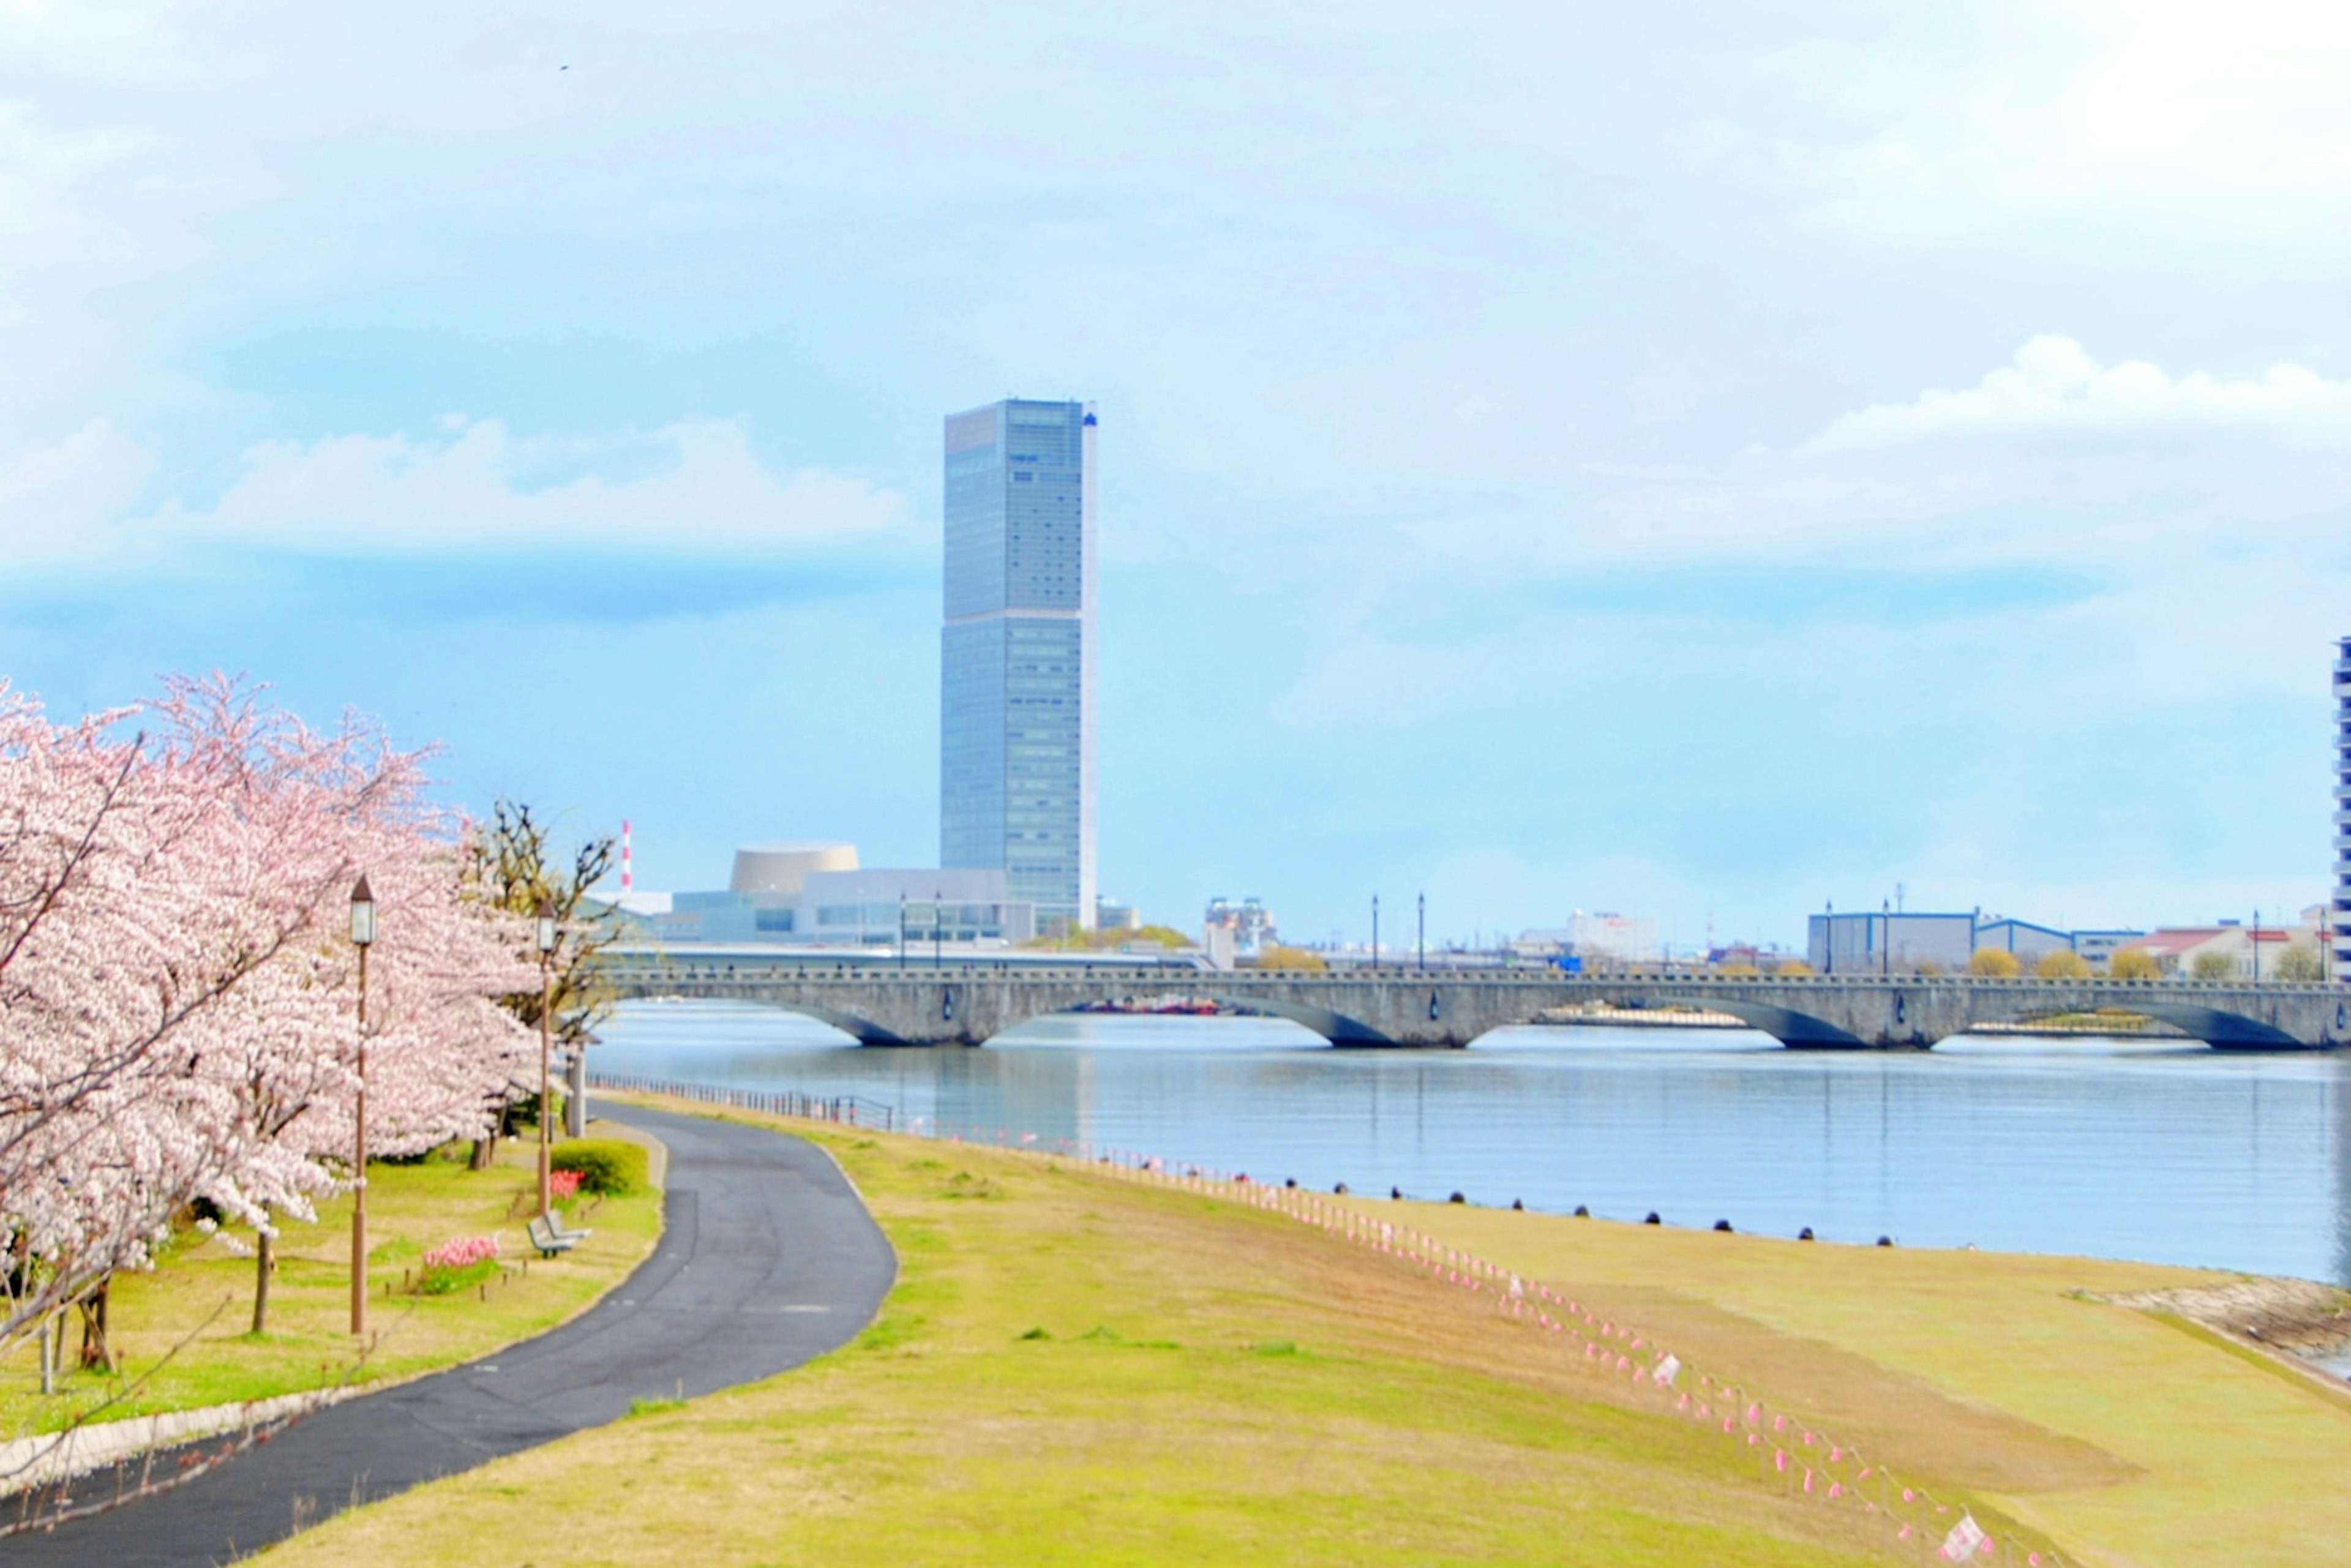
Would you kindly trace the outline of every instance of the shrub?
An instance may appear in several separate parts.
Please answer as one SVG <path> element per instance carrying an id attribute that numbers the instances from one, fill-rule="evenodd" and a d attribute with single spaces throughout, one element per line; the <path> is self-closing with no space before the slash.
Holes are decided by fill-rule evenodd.
<path id="1" fill-rule="evenodd" d="M 2313 945 L 2294 945 L 2277 960 L 2272 977 L 2283 982 L 2302 983 L 2320 982 L 2327 979 L 2327 967 L 2322 951 Z"/>
<path id="2" fill-rule="evenodd" d="M 2191 962 L 2191 977 L 2204 981 L 2223 981 L 2238 978 L 2241 971 L 2238 960 L 2225 953 L 2207 951 L 2196 954 Z"/>
<path id="3" fill-rule="evenodd" d="M 620 1139 L 579 1139 L 558 1145 L 551 1155 L 551 1169 L 579 1173 L 579 1191 L 609 1196 L 629 1193 L 649 1181 L 648 1154 L 641 1145 Z"/>
<path id="4" fill-rule="evenodd" d="M 2109 974 L 2116 979 L 2155 979 L 2162 973 L 2159 962 L 2152 953 L 2138 948 L 2123 948 L 2114 954 L 2109 965 Z"/>
<path id="5" fill-rule="evenodd" d="M 455 1239 L 423 1254 L 416 1288 L 420 1295 L 449 1294 L 490 1278 L 497 1271 L 497 1241 L 491 1236 Z"/>
<path id="6" fill-rule="evenodd" d="M 2013 954 L 2000 948 L 1978 948 L 1971 956 L 1969 966 L 1970 974 L 1984 977 L 2014 977 L 2020 974 L 2021 965 Z"/>
<path id="7" fill-rule="evenodd" d="M 2053 949 L 2043 955 L 2035 963 L 2034 973 L 2038 977 L 2056 979 L 2076 979 L 2087 977 L 2091 972 L 2089 965 L 2079 954 L 2070 949 Z"/>
<path id="8" fill-rule="evenodd" d="M 549 1177 L 549 1193 L 552 1201 L 557 1204 L 569 1202 L 577 1196 L 581 1185 L 582 1174 L 580 1170 L 551 1170 Z"/>

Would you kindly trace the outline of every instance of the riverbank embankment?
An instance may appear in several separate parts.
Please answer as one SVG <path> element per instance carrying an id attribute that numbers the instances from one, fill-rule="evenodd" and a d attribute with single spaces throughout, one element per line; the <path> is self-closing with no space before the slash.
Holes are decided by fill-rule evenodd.
<path id="1" fill-rule="evenodd" d="M 2129 1263 L 1809 1243 L 1440 1204 L 1316 1199 L 1351 1215 L 1352 1240 L 1259 1206 L 1261 1196 L 1148 1183 L 1067 1159 L 797 1124 L 839 1157 L 900 1253 L 904 1271 L 879 1321 L 848 1347 L 788 1377 L 627 1420 L 355 1514 L 284 1549 L 288 1563 L 469 1563 L 479 1541 L 528 1533 L 545 1559 L 716 1563 L 967 1562 L 1050 1542 L 1061 1562 L 1550 1561 L 1573 1539 L 1587 1562 L 1618 1563 L 1884 1562 L 1870 1520 L 1801 1491 L 1809 1456 L 1826 1479 L 1855 1472 L 1853 1450 L 1939 1500 L 2085 1564 L 2298 1563 L 2325 1559 L 2351 1520 L 2325 1479 L 2351 1462 L 2351 1416 L 2325 1394 L 2104 1297 L 2215 1285 L 2225 1276 Z M 1650 1387 L 1622 1386 L 1499 1301 L 1499 1273 L 1471 1291 L 1360 1240 L 1373 1222 L 1440 1238 L 1606 1320 L 1617 1342 L 1673 1347 L 1690 1391 L 1747 1390 L 1789 1424 L 1761 1434 L 1797 1459 L 1780 1472 Z M 1834 1466 L 1803 1436 L 1840 1446 Z"/>

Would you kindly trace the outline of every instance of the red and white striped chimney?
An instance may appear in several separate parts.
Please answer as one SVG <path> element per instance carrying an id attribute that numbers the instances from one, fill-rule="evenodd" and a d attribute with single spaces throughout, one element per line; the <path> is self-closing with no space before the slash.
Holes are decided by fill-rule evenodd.
<path id="1" fill-rule="evenodd" d="M 632 890 L 633 881 L 630 821 L 624 818 L 621 838 L 621 880 L 622 890 L 624 894 Z"/>

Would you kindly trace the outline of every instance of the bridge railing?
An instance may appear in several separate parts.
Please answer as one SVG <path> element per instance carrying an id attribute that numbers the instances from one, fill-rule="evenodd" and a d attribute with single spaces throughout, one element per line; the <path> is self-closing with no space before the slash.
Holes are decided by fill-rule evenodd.
<path id="1" fill-rule="evenodd" d="M 654 1093 L 701 1103 L 888 1131 L 898 1130 L 894 1106 L 852 1093 L 825 1096 L 788 1090 L 750 1090 L 635 1075 L 590 1071 L 587 1078 L 590 1089 Z"/>

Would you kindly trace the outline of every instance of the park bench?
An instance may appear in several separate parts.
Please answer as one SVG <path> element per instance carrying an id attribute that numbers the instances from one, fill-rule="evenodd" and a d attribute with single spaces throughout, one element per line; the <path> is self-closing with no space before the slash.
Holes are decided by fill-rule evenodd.
<path id="1" fill-rule="evenodd" d="M 569 1232 L 563 1230 L 551 1216 L 533 1216 L 527 1227 L 530 1241 L 543 1258 L 550 1258 L 573 1248 L 588 1232 Z"/>

